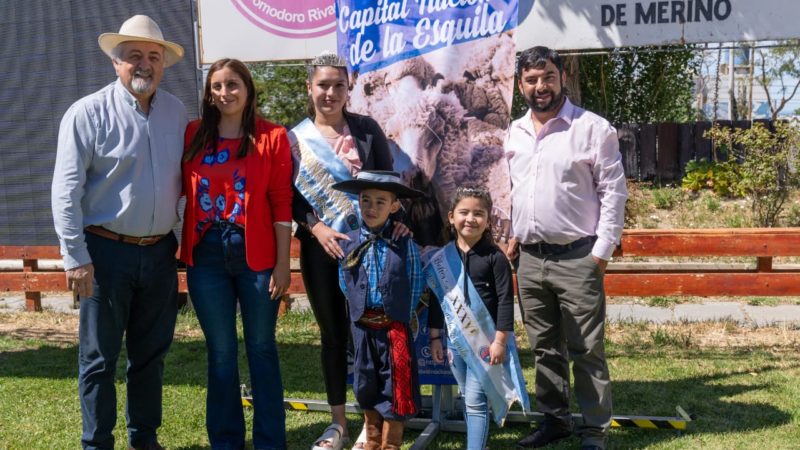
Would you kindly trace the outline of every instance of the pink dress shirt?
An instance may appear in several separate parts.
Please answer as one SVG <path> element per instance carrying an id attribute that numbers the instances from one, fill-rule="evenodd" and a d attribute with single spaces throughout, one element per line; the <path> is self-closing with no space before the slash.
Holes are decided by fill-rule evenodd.
<path id="1" fill-rule="evenodd" d="M 331 146 L 337 156 L 345 165 L 353 178 L 361 169 L 362 165 L 355 142 L 350 132 L 349 127 L 345 125 L 341 135 L 334 137 L 323 136 Z"/>
<path id="2" fill-rule="evenodd" d="M 529 110 L 525 115 L 511 124 L 505 143 L 505 153 L 509 163 L 512 185 L 512 233 L 522 245 L 543 242 L 554 244 L 565 244 L 586 236 L 597 235 L 597 239 L 592 250 L 592 255 L 608 261 L 621 237 L 624 220 L 624 207 L 627 196 L 626 184 L 616 131 L 609 122 L 595 114 L 574 105 L 567 99 L 556 117 L 544 124 L 537 134 Z"/>

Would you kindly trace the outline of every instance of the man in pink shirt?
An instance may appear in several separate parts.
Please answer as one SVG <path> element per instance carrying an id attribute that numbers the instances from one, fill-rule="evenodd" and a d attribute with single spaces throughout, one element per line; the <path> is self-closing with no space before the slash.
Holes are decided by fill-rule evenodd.
<path id="1" fill-rule="evenodd" d="M 526 448 L 539 448 L 570 436 L 573 428 L 569 408 L 569 359 L 573 361 L 576 398 L 584 419 L 574 432 L 581 438 L 581 450 L 604 449 L 611 420 L 612 402 L 609 375 L 604 353 L 605 298 L 603 280 L 605 268 L 621 235 L 627 193 L 616 131 L 606 120 L 571 103 L 564 93 L 565 74 L 559 53 L 544 47 L 534 47 L 521 53 L 518 63 L 519 88 L 530 108 L 524 116 L 512 123 L 505 146 L 512 182 L 512 216 L 513 238 L 508 248 L 509 260 L 519 259 L 517 272 L 524 323 L 536 362 L 535 394 L 538 409 L 546 417 L 534 433 L 522 439 L 517 445 Z"/>

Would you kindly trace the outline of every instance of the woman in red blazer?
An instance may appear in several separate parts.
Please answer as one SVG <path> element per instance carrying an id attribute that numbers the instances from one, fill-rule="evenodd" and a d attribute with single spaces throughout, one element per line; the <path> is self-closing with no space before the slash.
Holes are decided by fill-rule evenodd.
<path id="1" fill-rule="evenodd" d="M 189 124 L 185 137 L 186 146 L 183 161 L 183 189 L 187 197 L 180 258 L 187 264 L 187 279 L 190 296 L 206 338 L 208 355 L 207 429 L 212 448 L 243 448 L 245 443 L 245 424 L 240 400 L 237 349 L 236 313 L 238 303 L 241 313 L 254 402 L 253 444 L 255 448 L 286 448 L 283 394 L 275 336 L 278 300 L 286 291 L 290 283 L 289 252 L 291 235 L 292 167 L 289 142 L 284 128 L 257 117 L 256 93 L 251 74 L 243 63 L 234 59 L 222 59 L 210 66 L 203 96 L 202 118 Z"/>

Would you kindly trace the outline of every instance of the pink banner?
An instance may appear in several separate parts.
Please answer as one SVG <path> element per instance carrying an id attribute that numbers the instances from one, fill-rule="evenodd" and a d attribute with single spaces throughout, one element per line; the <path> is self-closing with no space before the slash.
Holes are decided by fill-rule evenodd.
<path id="1" fill-rule="evenodd" d="M 293 38 L 311 38 L 325 35 L 334 31 L 335 23 L 335 6 L 331 0 L 231 0 L 233 4 L 241 14 L 258 27 L 268 32 L 282 37 Z"/>

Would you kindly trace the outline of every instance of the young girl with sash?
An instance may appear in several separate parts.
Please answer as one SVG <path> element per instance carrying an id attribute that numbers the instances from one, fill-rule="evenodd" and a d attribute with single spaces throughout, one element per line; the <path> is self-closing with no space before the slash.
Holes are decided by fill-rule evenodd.
<path id="1" fill-rule="evenodd" d="M 331 189 L 331 184 L 352 179 L 362 170 L 392 170 L 392 160 L 387 139 L 377 122 L 368 117 L 351 113 L 345 110 L 349 89 L 348 74 L 345 60 L 332 53 L 326 52 L 315 58 L 308 67 L 309 117 L 291 130 L 292 155 L 295 161 L 295 192 L 292 215 L 298 225 L 296 236 L 300 242 L 300 266 L 309 301 L 320 329 L 321 337 L 321 361 L 328 402 L 331 408 L 333 422 L 312 445 L 313 450 L 340 449 L 350 441 L 345 413 L 348 339 L 348 321 L 345 297 L 339 288 L 337 259 L 344 256 L 339 240 L 347 239 L 345 233 L 361 228 L 357 197 Z M 408 234 L 407 228 L 401 226 L 395 229 L 395 233 Z"/>
<path id="2" fill-rule="evenodd" d="M 465 400 L 468 450 L 483 450 L 487 444 L 491 408 L 494 421 L 502 426 L 509 408 L 515 401 L 520 403 L 524 411 L 530 411 L 529 400 L 519 362 L 513 332 L 513 293 L 511 268 L 505 255 L 494 243 L 489 227 L 492 201 L 488 190 L 481 188 L 458 188 L 448 215 L 451 236 L 455 239 L 431 256 L 425 268 L 427 282 L 438 298 L 444 313 L 448 340 L 448 361 Z M 437 363 L 443 361 L 441 340 L 431 339 L 432 356 Z"/>

